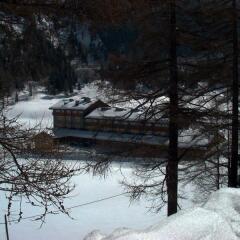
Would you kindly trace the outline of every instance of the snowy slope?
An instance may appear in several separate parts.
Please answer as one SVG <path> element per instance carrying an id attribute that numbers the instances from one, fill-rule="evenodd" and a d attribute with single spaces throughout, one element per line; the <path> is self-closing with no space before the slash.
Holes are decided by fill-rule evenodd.
<path id="1" fill-rule="evenodd" d="M 17 121 L 25 127 L 35 127 L 39 125 L 43 128 L 51 128 L 53 119 L 52 114 L 52 110 L 49 110 L 50 107 L 58 102 L 62 99 L 67 98 L 62 94 L 60 94 L 55 96 L 51 96 L 44 93 L 39 92 L 32 97 L 27 96 L 25 100 L 20 99 L 20 101 L 9 107 L 6 116 L 9 118 L 16 118 L 17 116 Z M 101 99 L 102 93 L 98 90 L 97 83 L 86 84 L 78 93 L 82 98 L 84 96 L 92 98 L 97 98 Z"/>
<path id="2" fill-rule="evenodd" d="M 140 231 L 135 231 L 128 229 L 118 229 L 108 236 L 103 234 L 98 231 L 94 231 L 86 236 L 83 240 L 158 240 L 235 240 L 240 239 L 240 190 L 236 189 L 229 189 L 222 189 L 212 194 L 207 202 L 200 207 L 196 207 L 186 211 L 182 211 L 162 221 L 156 225 Z"/>

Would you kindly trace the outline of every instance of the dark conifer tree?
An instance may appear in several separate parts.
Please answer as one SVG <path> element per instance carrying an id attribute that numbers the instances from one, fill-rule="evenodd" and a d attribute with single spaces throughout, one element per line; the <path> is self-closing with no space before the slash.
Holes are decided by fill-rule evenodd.
<path id="1" fill-rule="evenodd" d="M 231 187 L 237 187 L 238 185 L 238 162 L 239 140 L 238 134 L 239 130 L 239 65 L 239 39 L 238 35 L 239 33 L 238 26 L 238 22 L 239 14 L 238 5 L 236 0 L 232 0 L 232 42 L 233 48 L 232 53 L 233 51 L 232 62 L 232 72 L 233 70 L 232 76 L 233 74 L 232 81 L 232 136 L 231 159 L 230 163 L 229 186 Z"/>

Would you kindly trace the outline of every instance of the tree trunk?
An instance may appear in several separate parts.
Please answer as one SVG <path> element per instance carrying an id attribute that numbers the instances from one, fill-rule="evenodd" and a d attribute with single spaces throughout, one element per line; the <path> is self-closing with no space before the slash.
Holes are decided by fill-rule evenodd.
<path id="1" fill-rule="evenodd" d="M 29 84 L 29 96 L 32 97 L 33 95 L 33 87 L 31 81 Z"/>
<path id="2" fill-rule="evenodd" d="M 168 216 L 173 214 L 177 212 L 177 206 L 178 178 L 178 77 L 177 54 L 177 44 L 176 37 L 177 39 L 176 26 L 176 5 L 175 0 L 171 0 L 169 4 L 170 4 L 170 75 L 169 96 L 170 100 L 169 113 L 169 147 L 168 154 L 167 177 L 167 181 L 168 203 Z"/>
<path id="3" fill-rule="evenodd" d="M 18 91 L 16 89 L 15 96 L 15 102 L 16 104 L 19 100 L 18 95 Z"/>
<path id="4" fill-rule="evenodd" d="M 238 24 L 236 0 L 233 0 L 232 3 L 234 17 L 233 24 L 233 72 L 232 93 L 232 139 L 231 154 L 230 167 L 229 182 L 229 186 L 232 187 L 237 187 L 238 183 L 237 179 L 238 177 L 238 128 L 239 124 L 238 115 L 238 99 L 239 95 L 238 86 L 238 54 L 239 56 L 238 49 Z"/>

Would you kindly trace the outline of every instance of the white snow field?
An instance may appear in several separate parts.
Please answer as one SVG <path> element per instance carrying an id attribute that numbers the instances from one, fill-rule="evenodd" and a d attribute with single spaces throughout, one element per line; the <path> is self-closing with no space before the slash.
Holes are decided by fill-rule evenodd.
<path id="1" fill-rule="evenodd" d="M 144 200 L 130 204 L 128 196 L 123 195 L 118 197 L 97 203 L 71 209 L 71 215 L 72 219 L 62 214 L 56 215 L 47 215 L 46 222 L 40 229 L 40 222 L 32 221 L 35 218 L 23 220 L 19 223 L 10 223 L 9 228 L 10 240 L 81 240 L 91 231 L 96 228 L 100 229 L 105 232 L 109 233 L 119 226 L 123 227 L 126 225 L 132 228 L 142 228 L 147 225 L 156 223 L 165 216 L 165 212 L 157 214 L 148 212 L 146 206 L 149 204 Z M 123 166 L 120 173 L 118 164 L 112 165 L 112 172 L 106 178 L 94 177 L 90 174 L 84 174 L 74 177 L 72 180 L 76 187 L 70 198 L 64 202 L 65 208 L 83 204 L 111 196 L 120 194 L 124 191 L 119 183 L 123 178 L 122 173 L 126 177 L 130 177 L 132 169 L 129 165 Z M 1 205 L 0 208 L 0 239 L 5 240 L 5 229 L 3 223 L 4 219 L 3 214 L 6 213 L 7 205 L 4 192 L 0 192 Z M 42 212 L 42 210 L 32 206 L 24 201 L 22 203 L 23 218 L 36 215 Z M 19 208 L 19 203 L 15 202 L 13 208 L 12 214 L 18 214 Z"/>
<path id="2" fill-rule="evenodd" d="M 240 205 L 231 204 L 239 198 L 240 200 L 240 193 L 232 193 L 229 189 L 230 193 L 221 191 L 213 196 L 205 206 L 177 214 L 177 215 L 165 220 L 159 224 L 153 225 L 166 217 L 166 208 L 162 209 L 160 214 L 150 213 L 146 207 L 150 205 L 146 198 L 138 202 L 129 203 L 129 198 L 124 195 L 101 202 L 72 209 L 71 216 L 75 219 L 71 219 L 63 215 L 48 216 L 44 225 L 40 228 L 40 223 L 27 219 L 17 224 L 13 223 L 9 225 L 9 229 L 10 239 L 19 240 L 67 240 L 80 240 L 94 229 L 101 229 L 102 235 L 99 230 L 87 236 L 86 240 L 110 240 L 114 239 L 129 240 L 134 239 L 143 240 L 187 239 L 207 240 L 216 239 L 221 240 L 230 239 L 237 239 L 234 234 L 239 226 L 240 219 L 238 213 Z M 65 207 L 69 207 L 120 194 L 124 191 L 119 182 L 126 178 L 131 178 L 132 166 L 128 164 L 120 170 L 118 163 L 112 166 L 113 172 L 106 178 L 93 177 L 89 174 L 75 176 L 72 181 L 76 184 L 76 188 L 72 195 L 73 197 L 66 201 Z M 18 121 L 26 126 L 34 126 L 40 122 L 42 127 L 52 127 L 52 116 L 51 112 L 48 108 L 57 102 L 61 96 L 55 97 L 46 96 L 45 94 L 39 93 L 27 101 L 21 101 L 11 107 L 8 116 L 13 117 L 20 115 Z M 183 209 L 189 209 L 196 203 L 192 202 L 200 197 L 193 185 L 190 185 L 180 187 L 186 199 L 181 200 L 180 204 Z M 0 239 L 5 239 L 5 231 L 3 223 L 3 216 L 6 212 L 7 204 L 5 193 L 0 192 L 0 198 L 1 202 L 0 211 Z M 93 83 L 83 88 L 80 93 L 86 96 L 93 97 L 104 98 L 104 94 L 98 92 L 97 88 Z M 23 202 L 23 217 L 27 217 L 39 214 L 39 209 L 34 208 Z M 126 229 L 122 227 L 138 229 L 142 229 L 150 225 L 154 226 L 144 231 L 135 231 Z M 17 201 L 15 204 L 15 214 L 18 214 L 19 204 Z M 217 238 L 211 238 L 210 233 L 219 234 Z M 109 235 L 116 227 L 122 228 Z M 219 210 L 214 203 L 221 202 Z M 194 238 L 198 234 L 199 238 Z M 224 238 L 227 234 L 228 238 Z M 230 195 L 234 197 L 229 198 Z"/>
<path id="3" fill-rule="evenodd" d="M 26 219 L 19 223 L 13 223 L 9 225 L 9 229 L 10 239 L 19 240 L 64 240 L 68 239 L 75 240 L 81 240 L 89 232 L 96 227 L 110 233 L 115 228 L 119 226 L 124 226 L 125 223 L 134 228 L 141 227 L 157 222 L 165 213 L 157 215 L 149 212 L 146 208 L 148 204 L 145 200 L 130 204 L 128 196 L 123 195 L 112 199 L 94 204 L 85 206 L 78 208 L 74 208 L 71 212 L 72 219 L 63 215 L 48 216 L 44 225 L 40 229 L 40 222 L 31 221 L 34 219 Z M 107 178 L 94 177 L 90 174 L 83 174 L 75 177 L 71 180 L 77 186 L 71 195 L 72 197 L 65 202 L 65 207 L 69 207 L 120 194 L 124 191 L 119 182 L 123 180 L 123 176 L 130 177 L 132 169 L 131 165 L 126 165 L 119 170 L 119 165 L 115 164 L 112 168 L 112 171 Z M 15 117 L 19 114 L 18 122 L 27 127 L 32 127 L 40 122 L 43 128 L 52 126 L 52 114 L 49 107 L 59 101 L 60 96 L 55 98 L 49 97 L 42 93 L 38 93 L 27 101 L 20 101 L 16 104 L 10 107 L 8 113 L 8 117 Z M 6 239 L 5 228 L 3 222 L 7 207 L 7 201 L 4 192 L 0 192 L 0 198 L 1 202 L 0 211 L 0 239 Z M 22 205 L 23 209 L 24 217 L 33 216 L 42 212 L 41 210 L 33 207 L 23 201 Z M 96 87 L 92 84 L 88 84 L 80 91 L 87 96 L 93 97 L 97 95 Z M 19 207 L 19 203 L 15 202 L 13 214 L 18 214 Z"/>
<path id="4" fill-rule="evenodd" d="M 235 189 L 225 188 L 212 193 L 208 201 L 200 207 L 195 207 L 191 209 L 184 211 L 183 210 L 176 214 L 161 221 L 157 224 L 150 227 L 144 230 L 140 230 L 136 231 L 125 228 L 115 230 L 112 234 L 108 235 L 103 234 L 99 231 L 94 231 L 87 235 L 83 240 L 235 240 L 240 239 L 240 189 Z"/>
<path id="5" fill-rule="evenodd" d="M 32 97 L 29 97 L 22 101 L 17 102 L 15 105 L 10 106 L 7 115 L 10 118 L 14 118 L 18 116 L 18 122 L 26 127 L 34 127 L 39 124 L 42 128 L 52 128 L 52 111 L 48 109 L 50 107 L 62 99 L 65 98 L 63 94 L 60 94 L 56 96 L 49 96 L 44 93 L 38 93 Z M 91 83 L 86 85 L 77 93 L 82 96 L 86 96 L 92 98 L 98 98 L 102 99 L 103 94 L 100 91 L 96 85 L 98 83 Z"/>

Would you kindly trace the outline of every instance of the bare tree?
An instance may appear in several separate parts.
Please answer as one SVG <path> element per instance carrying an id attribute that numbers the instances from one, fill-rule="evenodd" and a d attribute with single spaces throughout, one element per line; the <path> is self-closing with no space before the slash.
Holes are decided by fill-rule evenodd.
<path id="1" fill-rule="evenodd" d="M 210 86 L 220 82 L 220 75 L 229 80 L 229 52 L 221 48 L 230 39 L 218 40 L 219 36 L 218 29 L 221 29 L 222 23 L 217 16 L 231 17 L 233 12 L 229 13 L 224 1 L 211 1 L 210 8 L 205 8 L 205 3 L 192 1 L 190 5 L 188 1 L 106 1 L 97 1 L 85 1 L 47 1 L 34 2 L 30 1 L 10 2 L 6 1 L 1 4 L 7 13 L 16 12 L 17 17 L 22 17 L 22 13 L 29 15 L 31 11 L 45 13 L 58 11 L 65 14 L 70 12 L 96 23 L 116 23 L 128 20 L 141 32 L 136 56 L 132 55 L 128 60 L 118 62 L 112 72 L 107 72 L 105 77 L 112 80 L 113 85 L 125 87 L 122 101 L 134 100 L 138 103 L 135 110 L 140 110 L 144 116 L 146 121 L 153 119 L 160 122 L 163 116 L 167 116 L 169 120 L 169 146 L 168 157 L 163 160 L 146 160 L 145 164 L 138 169 L 136 175 L 141 178 L 142 182 L 126 183 L 127 187 L 131 190 L 133 198 L 137 198 L 146 193 L 167 202 L 166 197 L 169 197 L 169 215 L 177 211 L 178 164 L 188 150 L 180 152 L 178 146 L 179 133 L 184 130 L 198 127 L 198 136 L 192 136 L 190 141 L 195 142 L 200 134 L 219 136 L 219 123 L 213 126 L 208 122 L 220 118 L 224 120 L 229 119 L 229 113 L 225 114 L 214 109 L 214 104 L 209 107 L 205 107 L 220 94 L 218 93 L 211 97 L 204 97 L 211 91 Z M 220 172 L 219 168 L 221 164 L 218 156 L 217 161 L 212 161 L 212 156 L 219 153 L 219 148 L 213 152 L 213 148 L 209 148 L 202 162 L 192 162 L 188 168 L 191 179 L 199 179 L 203 176 L 219 176 Z M 105 159 L 93 164 L 89 164 L 89 169 L 101 172 L 109 166 L 109 160 Z M 209 84 L 205 89 L 198 86 L 199 80 Z M 235 51 L 234 65 L 236 81 L 237 56 Z M 208 190 L 207 184 L 212 184 L 212 179 L 207 183 L 201 184 Z M 220 127 L 224 130 L 225 124 L 223 120 Z M 223 31 L 224 36 L 228 35 L 228 31 Z M 219 141 L 218 147 L 222 146 L 223 142 Z M 118 88 L 117 95 L 122 95 Z M 216 2 L 221 3 L 215 8 Z M 236 30 L 235 33 L 235 45 L 236 49 Z M 105 9 L 104 13 L 98 9 Z M 219 178 L 216 183 L 219 187 Z M 168 100 L 160 102 L 163 98 Z M 184 50 L 191 53 L 185 54 Z M 215 73 L 218 67 L 219 72 Z M 203 101 L 199 100 L 203 96 Z M 167 171 L 163 169 L 167 166 Z M 208 157 L 209 161 L 205 161 Z"/>
<path id="2" fill-rule="evenodd" d="M 166 190 L 172 197 L 172 202 L 169 206 L 169 214 L 176 211 L 177 205 L 177 196 L 178 166 L 186 153 L 191 150 L 187 147 L 183 152 L 178 150 L 178 138 L 185 134 L 186 129 L 192 130 L 189 145 L 190 146 L 202 136 L 204 140 L 211 139 L 209 145 L 201 156 L 201 160 L 188 163 L 180 169 L 188 175 L 188 180 L 198 182 L 208 193 L 214 189 L 226 184 L 227 165 L 226 160 L 227 144 L 228 140 L 225 133 L 229 126 L 229 121 L 232 113 L 223 108 L 228 103 L 229 99 L 226 95 L 230 85 L 223 82 L 232 79 L 231 69 L 235 69 L 235 79 L 236 77 L 236 57 L 233 65 L 231 60 L 233 56 L 232 46 L 233 38 L 228 36 L 232 25 L 233 10 L 229 6 L 230 1 L 215 1 L 197 2 L 193 1 L 189 4 L 183 1 L 142 1 L 138 2 L 130 1 L 133 5 L 129 15 L 138 28 L 139 33 L 137 55 L 125 60 L 119 59 L 115 63 L 117 67 L 106 73 L 106 78 L 113 82 L 114 86 L 124 89 L 121 101 L 134 99 L 137 103 L 136 109 L 142 111 L 146 121 L 153 119 L 160 122 L 161 117 L 167 115 L 169 119 L 169 156 L 162 161 L 147 161 L 143 166 L 139 167 L 136 174 L 141 180 L 124 184 L 131 190 L 133 198 L 138 198 L 143 194 L 149 194 L 159 199 L 159 205 L 161 198 L 166 202 Z M 169 171 L 162 171 L 167 163 Z M 166 183 L 170 177 L 170 185 L 166 189 Z M 158 101 L 162 98 L 167 98 L 165 102 Z M 235 84 L 234 92 L 239 91 Z M 198 130 L 195 137 L 194 129 Z M 220 103 L 222 109 L 217 109 Z M 235 174 L 237 168 L 233 167 Z M 205 181 L 200 180 L 205 176 Z M 220 94 L 225 97 L 219 98 Z M 222 33 L 221 38 L 218 32 Z"/>
<path id="3" fill-rule="evenodd" d="M 11 207 L 15 200 L 21 201 L 26 198 L 29 204 L 36 207 L 41 207 L 42 213 L 37 218 L 43 221 L 47 214 L 52 214 L 58 212 L 68 214 L 68 210 L 64 206 L 64 200 L 74 188 L 74 184 L 71 183 L 71 178 L 81 169 L 75 164 L 67 163 L 61 160 L 61 154 L 55 154 L 58 150 L 42 155 L 37 155 L 29 146 L 32 142 L 38 130 L 36 128 L 28 129 L 18 123 L 18 118 L 7 119 L 6 115 L 7 107 L 5 104 L 5 98 L 6 94 L 5 89 L 1 88 L 0 131 L 0 190 L 5 192 L 9 201 L 8 210 L 9 215 L 11 212 Z M 15 31 L 19 26 L 21 30 L 25 23 L 38 22 L 45 18 L 51 22 L 61 17 L 74 15 L 83 20 L 87 18 L 88 20 L 100 19 L 100 15 L 95 13 L 103 13 L 88 1 L 81 1 L 69 0 L 65 1 L 53 0 L 47 0 L 33 1 L 23 0 L 17 1 L 7 0 L 0 2 L 0 21 L 1 35 L 6 42 L 9 35 L 13 35 L 15 39 L 21 36 Z M 93 1 L 100 6 L 104 6 L 108 1 Z M 19 220 L 21 220 L 23 214 L 20 206 L 19 213 Z M 5 81 L 0 83 L 4 88 L 7 83 Z M 2 75 L 0 79 L 5 79 Z M 15 80 L 8 78 L 12 81 Z"/>
<path id="4" fill-rule="evenodd" d="M 21 202 L 24 198 L 32 206 L 41 208 L 42 212 L 36 219 L 44 221 L 47 214 L 56 213 L 56 211 L 68 214 L 67 210 L 64 206 L 64 201 L 74 189 L 74 184 L 70 182 L 72 177 L 80 171 L 76 164 L 67 163 L 62 160 L 60 153 L 57 148 L 45 154 L 36 154 L 34 150 L 31 146 L 35 136 L 39 132 L 38 128 L 27 129 L 18 123 L 17 117 L 10 119 L 6 117 L 6 107 L 2 105 L 0 112 L 0 185 L 0 191 L 4 191 L 9 201 L 8 208 L 8 214 L 11 215 L 11 207 L 14 201 Z M 18 220 L 20 221 L 23 215 L 23 213 L 20 205 Z"/>
<path id="5" fill-rule="evenodd" d="M 238 66 L 239 60 L 239 48 L 238 25 L 238 1 L 234 0 L 232 0 L 232 19 L 233 17 L 232 26 L 232 39 L 233 51 L 232 55 L 233 55 L 232 59 L 233 71 L 232 76 L 233 74 L 232 83 L 232 144 L 231 150 L 232 156 L 231 154 L 229 181 L 229 186 L 232 187 L 237 187 L 238 185 L 238 159 L 239 139 L 238 135 L 239 127 L 239 71 Z"/>

